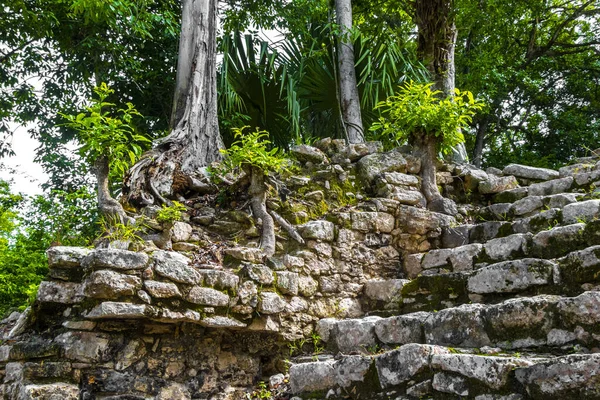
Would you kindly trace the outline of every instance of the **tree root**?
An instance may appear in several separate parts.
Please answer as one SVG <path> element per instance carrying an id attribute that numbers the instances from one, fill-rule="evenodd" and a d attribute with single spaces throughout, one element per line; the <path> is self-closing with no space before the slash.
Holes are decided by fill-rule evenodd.
<path id="1" fill-rule="evenodd" d="M 296 241 L 301 244 L 305 243 L 304 239 L 302 238 L 295 227 L 293 226 L 276 212 L 272 210 L 268 210 L 268 213 L 272 216 L 275 221 L 279 225 L 287 232 L 290 237 Z"/>

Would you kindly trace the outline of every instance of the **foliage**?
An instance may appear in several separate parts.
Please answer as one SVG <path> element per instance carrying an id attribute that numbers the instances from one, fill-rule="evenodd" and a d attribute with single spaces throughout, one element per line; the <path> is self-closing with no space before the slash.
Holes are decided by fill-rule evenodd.
<path id="1" fill-rule="evenodd" d="M 137 222 L 134 224 L 124 224 L 115 217 L 111 217 L 101 216 L 99 219 L 98 224 L 100 228 L 100 238 L 106 239 L 110 242 L 119 241 L 137 243 L 142 243 L 144 240 L 138 235 L 144 231 L 145 227 Z"/>
<path id="2" fill-rule="evenodd" d="M 75 115 L 60 114 L 68 121 L 64 125 L 77 131 L 79 139 L 82 144 L 78 151 L 80 156 L 92 163 L 102 157 L 106 157 L 110 167 L 112 176 L 120 178 L 124 175 L 128 168 L 135 163 L 146 147 L 151 143 L 147 137 L 137 134 L 132 123 L 134 116 L 141 116 L 132 104 L 127 102 L 126 107 L 113 111 L 115 104 L 106 101 L 107 97 L 115 92 L 103 83 L 98 87 L 93 89 L 98 97 L 91 100 L 91 105 L 85 108 L 86 112 Z"/>
<path id="3" fill-rule="evenodd" d="M 403 85 L 396 96 L 391 96 L 385 101 L 378 104 L 377 108 L 381 108 L 385 117 L 381 117 L 378 122 L 374 123 L 370 130 L 377 132 L 380 138 L 388 143 L 401 144 L 415 136 L 424 135 L 431 135 L 437 137 L 443 154 L 447 154 L 458 144 L 465 140 L 461 130 L 467 127 L 475 113 L 483 108 L 483 103 L 473 97 L 472 93 L 455 89 L 454 97 L 440 98 L 441 91 L 431 91 L 432 84 L 418 84 L 411 81 Z"/>
<path id="4" fill-rule="evenodd" d="M 0 10 L 0 156 L 11 153 L 10 140 L 16 125 L 28 126 L 30 134 L 41 142 L 36 155 L 50 178 L 47 188 L 71 191 L 88 183 L 87 167 L 78 163 L 68 145 L 74 138 L 74 131 L 61 126 L 62 118 L 57 113 L 57 109 L 70 115 L 80 109 L 81 99 L 93 95 L 93 87 L 106 81 L 115 92 L 111 98 L 129 100 L 146 118 L 134 120 L 137 129 L 152 139 L 163 135 L 168 125 L 174 86 L 176 59 L 178 46 L 180 2 L 172 0 L 54 0 L 42 1 L 6 0 Z"/>
<path id="5" fill-rule="evenodd" d="M 184 205 L 176 201 L 172 201 L 172 205 L 168 206 L 163 204 L 161 209 L 157 213 L 156 220 L 161 223 L 171 223 L 176 221 L 180 221 L 182 218 L 182 213 L 187 209 Z"/>
<path id="6" fill-rule="evenodd" d="M 29 199 L 20 195 L 11 193 L 7 182 L 0 181 L 0 316 L 12 309 L 24 307 L 36 294 L 38 285 L 48 272 L 47 265 L 46 249 L 52 245 L 62 245 L 85 246 L 90 244 L 97 234 L 95 220 L 97 216 L 94 196 L 83 189 L 75 193 L 55 192 Z"/>
<path id="7" fill-rule="evenodd" d="M 255 131 L 245 134 L 244 129 L 249 128 L 247 126 L 240 128 L 234 128 L 234 137 L 238 139 L 229 149 L 220 151 L 226 156 L 223 163 L 226 170 L 233 170 L 237 168 L 255 167 L 261 170 L 266 174 L 270 171 L 274 172 L 278 172 L 284 169 L 288 161 L 280 150 L 276 147 L 268 149 L 271 142 L 267 139 L 268 133 L 257 128 Z"/>

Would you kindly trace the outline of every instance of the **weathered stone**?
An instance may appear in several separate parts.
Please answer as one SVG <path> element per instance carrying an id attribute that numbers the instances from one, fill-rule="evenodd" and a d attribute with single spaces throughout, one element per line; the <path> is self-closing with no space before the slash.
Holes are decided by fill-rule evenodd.
<path id="1" fill-rule="evenodd" d="M 318 288 L 318 282 L 309 276 L 299 275 L 298 286 L 299 294 L 300 294 L 306 297 L 311 297 L 317 292 Z"/>
<path id="2" fill-rule="evenodd" d="M 311 162 L 317 164 L 328 164 L 328 159 L 326 155 L 320 150 L 318 148 L 303 144 L 290 147 L 290 153 L 296 157 L 299 161 L 304 162 Z"/>
<path id="3" fill-rule="evenodd" d="M 112 249 L 96 249 L 87 255 L 82 261 L 82 265 L 86 267 L 97 268 L 109 268 L 123 270 L 135 270 L 144 269 L 148 261 L 148 257 L 145 253 L 141 253 L 124 250 Z"/>
<path id="4" fill-rule="evenodd" d="M 503 342 L 503 348 L 511 348 L 515 347 L 524 340 L 531 338 L 536 339 L 545 339 L 550 331 L 553 327 L 558 297 L 545 295 L 535 297 L 511 299 L 499 304 L 489 306 L 485 311 L 486 330 L 491 339 L 497 342 Z"/>
<path id="5" fill-rule="evenodd" d="M 401 345 L 411 343 L 424 343 L 423 323 L 428 316 L 429 318 L 429 313 L 423 312 L 419 312 L 377 320 L 374 327 L 376 336 L 381 342 L 392 345 Z"/>
<path id="6" fill-rule="evenodd" d="M 286 271 L 277 272 L 277 287 L 282 293 L 295 296 L 298 294 L 299 282 L 299 277 L 298 273 Z"/>
<path id="7" fill-rule="evenodd" d="M 484 243 L 488 241 L 497 237 L 503 237 L 508 235 L 512 233 L 512 225 L 508 222 L 494 221 L 490 221 L 474 225 L 470 231 L 470 237 L 469 239 L 471 243 Z"/>
<path id="8" fill-rule="evenodd" d="M 236 290 L 239 284 L 240 277 L 233 273 L 224 271 L 214 270 L 197 270 L 202 277 L 205 285 L 211 286 L 221 290 L 225 290 L 230 289 Z"/>
<path id="9" fill-rule="evenodd" d="M 436 373 L 433 378 L 432 385 L 433 389 L 440 392 L 454 394 L 462 397 L 469 395 L 469 386 L 467 382 L 464 378 L 457 376 L 447 374 L 443 373 Z"/>
<path id="10" fill-rule="evenodd" d="M 552 277 L 555 264 L 547 260 L 529 259 L 524 259 L 520 260 L 507 261 L 494 264 L 478 270 L 468 279 L 468 290 L 472 293 L 482 294 L 493 293 L 508 293 L 523 290 L 534 286 L 545 285 L 552 283 Z"/>
<path id="11" fill-rule="evenodd" d="M 391 152 L 371 154 L 360 159 L 357 164 L 357 170 L 358 176 L 365 186 L 369 187 L 373 184 L 376 177 L 385 172 L 398 172 L 405 173 L 407 170 L 407 161 L 398 151 L 389 151 Z"/>
<path id="12" fill-rule="evenodd" d="M 407 396 L 414 398 L 423 398 L 427 395 L 431 394 L 433 388 L 431 379 L 421 382 L 409 387 L 407 387 L 406 392 Z"/>
<path id="13" fill-rule="evenodd" d="M 123 302 L 103 302 L 92 309 L 85 317 L 91 319 L 128 319 L 145 318 L 148 309 L 146 305 L 135 304 Z"/>
<path id="14" fill-rule="evenodd" d="M 452 199 L 446 198 L 440 198 L 432 201 L 427 204 L 427 208 L 432 211 L 444 214 L 451 216 L 456 216 L 458 213 L 458 209 L 456 203 Z"/>
<path id="15" fill-rule="evenodd" d="M 225 249 L 224 253 L 238 260 L 247 261 L 253 263 L 262 263 L 264 259 L 264 254 L 261 248 L 239 247 L 234 247 Z"/>
<path id="16" fill-rule="evenodd" d="M 459 172 L 459 176 L 463 179 L 464 185 L 466 191 L 472 191 L 477 189 L 480 182 L 483 182 L 489 180 L 489 177 L 487 173 L 483 171 L 469 166 L 469 167 L 464 170 Z"/>
<path id="17" fill-rule="evenodd" d="M 432 356 L 431 364 L 433 368 L 444 371 L 458 373 L 466 377 L 478 380 L 490 388 L 498 390 L 507 384 L 511 372 L 517 367 L 529 366 L 533 363 L 524 359 L 500 357 L 495 357 L 466 354 L 441 354 Z"/>
<path id="18" fill-rule="evenodd" d="M 600 397 L 600 353 L 585 355 L 572 355 L 560 357 L 525 368 L 516 368 L 515 375 L 518 381 L 524 385 L 530 398 L 538 400 L 551 399 L 595 399 Z"/>
<path id="19" fill-rule="evenodd" d="M 54 268 L 58 267 L 63 268 L 70 268 L 79 266 L 84 258 L 89 254 L 91 250 L 86 248 L 62 246 L 55 246 L 49 248 L 46 252 L 48 259 L 49 268 Z"/>
<path id="20" fill-rule="evenodd" d="M 495 203 L 483 208 L 479 210 L 477 215 L 485 220 L 499 220 L 504 221 L 509 219 L 512 215 L 512 211 L 513 203 Z"/>
<path id="21" fill-rule="evenodd" d="M 512 203 L 521 199 L 522 199 L 528 195 L 528 187 L 521 187 L 513 189 L 504 191 L 497 194 L 493 196 L 494 203 Z"/>
<path id="22" fill-rule="evenodd" d="M 337 324 L 338 320 L 334 318 L 323 318 L 318 321 L 315 328 L 316 333 L 320 336 L 321 340 L 325 342 L 329 342 L 330 336 L 331 331 L 336 324 Z"/>
<path id="23" fill-rule="evenodd" d="M 483 194 L 492 194 L 514 189 L 518 187 L 518 182 L 514 176 L 503 176 L 501 177 L 492 175 L 488 175 L 488 180 L 479 182 L 478 187 L 479 192 Z"/>
<path id="24" fill-rule="evenodd" d="M 550 230 L 539 232 L 533 238 L 531 252 L 533 256 L 545 258 L 554 258 L 562 256 L 571 251 L 579 249 L 585 246 L 585 238 L 583 234 L 586 224 L 580 223 L 564 226 L 556 227 Z"/>
<path id="25" fill-rule="evenodd" d="M 546 206 L 552 208 L 558 208 L 562 209 L 569 204 L 576 203 L 581 194 L 571 193 L 562 193 L 558 194 L 545 197 L 544 200 Z"/>
<path id="26" fill-rule="evenodd" d="M 41 281 L 37 294 L 37 299 L 39 302 L 48 303 L 75 304 L 80 302 L 83 298 L 82 285 L 77 283 L 50 281 Z"/>
<path id="27" fill-rule="evenodd" d="M 474 261 L 479 257 L 482 251 L 483 245 L 476 243 L 455 248 L 454 248 L 449 257 L 449 261 L 452 266 L 452 270 L 455 272 L 472 271 L 474 266 Z"/>
<path id="28" fill-rule="evenodd" d="M 199 272 L 194 268 L 188 265 L 190 261 L 187 257 L 175 252 L 157 251 L 153 253 L 154 268 L 158 275 L 179 283 L 183 283 L 193 285 L 201 283 L 202 278 Z"/>
<path id="29" fill-rule="evenodd" d="M 304 239 L 308 239 L 321 240 L 330 242 L 334 240 L 335 236 L 335 227 L 333 223 L 328 221 L 320 220 L 310 221 L 302 225 L 298 226 L 298 229 Z"/>
<path id="30" fill-rule="evenodd" d="M 138 361 L 145 355 L 147 351 L 144 341 L 140 339 L 134 339 L 129 341 L 121 351 L 117 354 L 116 359 L 115 369 L 119 371 L 125 370 Z"/>
<path id="31" fill-rule="evenodd" d="M 178 287 L 174 283 L 155 281 L 148 280 L 144 282 L 144 286 L 151 296 L 157 298 L 164 298 L 181 297 L 181 293 Z"/>
<path id="32" fill-rule="evenodd" d="M 110 349 L 108 336 L 102 334 L 91 332 L 79 332 L 69 331 L 56 337 L 55 342 L 61 346 L 66 359 L 84 362 L 98 362 L 105 361 L 109 355 Z"/>
<path id="33" fill-rule="evenodd" d="M 185 242 L 189 240 L 192 234 L 192 226 L 185 222 L 179 221 L 175 221 L 171 230 L 171 238 L 172 242 Z"/>
<path id="34" fill-rule="evenodd" d="M 532 235 L 528 234 L 514 234 L 512 235 L 495 239 L 489 241 L 483 246 L 487 257 L 494 261 L 503 261 L 524 256 L 527 252 L 528 248 L 528 241 Z"/>
<path id="35" fill-rule="evenodd" d="M 12 360 L 23 360 L 38 359 L 59 356 L 60 346 L 55 343 L 34 338 L 31 340 L 15 342 L 10 348 L 3 347 L 4 358 Z M 6 351 L 8 351 L 8 356 L 6 355 Z"/>
<path id="36" fill-rule="evenodd" d="M 280 297 L 277 293 L 271 292 L 263 292 L 259 295 L 260 299 L 258 305 L 258 312 L 266 314 L 275 314 L 284 311 L 286 307 L 286 303 L 284 299 Z"/>
<path id="37" fill-rule="evenodd" d="M 592 282 L 598 279 L 600 275 L 600 246 L 592 246 L 580 251 L 573 252 L 558 260 L 562 280 L 571 283 L 579 283 Z"/>
<path id="38" fill-rule="evenodd" d="M 452 248 L 461 246 L 469 244 L 469 232 L 472 226 L 473 225 L 462 225 L 454 227 L 447 227 L 443 229 L 442 234 L 442 244 L 444 248 Z"/>
<path id="39" fill-rule="evenodd" d="M 386 388 L 398 385 L 408 381 L 414 376 L 424 371 L 429 369 L 431 356 L 435 354 L 445 354 L 450 352 L 445 348 L 437 346 L 414 344 L 407 344 L 395 350 L 379 355 L 375 357 L 375 364 L 381 387 Z"/>
<path id="40" fill-rule="evenodd" d="M 186 297 L 186 300 L 192 303 L 196 304 L 209 306 L 220 307 L 227 306 L 229 303 L 229 296 L 226 294 L 217 290 L 209 288 L 197 286 L 194 286 L 190 291 Z"/>
<path id="41" fill-rule="evenodd" d="M 172 248 L 174 251 L 183 252 L 196 252 L 200 250 L 200 246 L 197 245 L 192 243 L 186 242 L 175 242 L 177 243 L 172 243 Z"/>
<path id="42" fill-rule="evenodd" d="M 568 224 L 572 224 L 583 221 L 587 222 L 597 218 L 600 216 L 600 200 L 590 200 L 576 203 L 574 203 L 567 205 L 563 208 L 563 223 Z"/>
<path id="43" fill-rule="evenodd" d="M 44 360 L 40 362 L 28 362 L 24 363 L 22 372 L 23 376 L 26 381 L 36 381 L 52 379 L 54 381 L 62 379 L 71 379 L 73 375 L 72 363 L 68 362 L 57 362 Z"/>
<path id="44" fill-rule="evenodd" d="M 283 262 L 286 267 L 293 270 L 296 269 L 303 267 L 305 265 L 304 258 L 294 256 L 287 254 L 283 257 Z"/>
<path id="45" fill-rule="evenodd" d="M 381 196 L 382 195 L 390 199 L 398 201 L 400 204 L 425 207 L 426 203 L 426 199 L 419 190 L 409 190 L 398 187 L 392 186 L 389 191 L 379 192 Z"/>
<path id="46" fill-rule="evenodd" d="M 536 180 L 541 180 L 545 181 L 559 178 L 559 172 L 554 170 L 543 168 L 539 168 L 533 167 L 517 164 L 510 164 L 503 169 L 503 175 L 513 175 L 517 177 L 522 178 Z"/>
<path id="47" fill-rule="evenodd" d="M 191 400 L 191 396 L 186 386 L 180 383 L 172 382 L 168 386 L 161 388 L 155 400 Z"/>
<path id="48" fill-rule="evenodd" d="M 280 332 L 280 325 L 278 321 L 273 316 L 269 315 L 264 315 L 258 318 L 254 318 L 252 322 L 247 328 L 252 331 L 267 332 Z"/>
<path id="49" fill-rule="evenodd" d="M 532 216 L 515 221 L 512 226 L 512 230 L 516 233 L 526 233 L 531 232 L 533 233 L 545 230 L 559 224 L 562 217 L 561 210 L 554 208 L 537 213 Z"/>
<path id="50" fill-rule="evenodd" d="M 521 216 L 529 214 L 543 207 L 544 205 L 542 196 L 529 196 L 519 200 L 512 204 L 511 211 L 515 216 Z"/>
<path id="51" fill-rule="evenodd" d="M 375 232 L 390 233 L 394 228 L 395 220 L 393 216 L 389 214 L 381 212 L 351 212 L 352 229 L 364 232 Z"/>
<path id="52" fill-rule="evenodd" d="M 63 322 L 62 326 L 68 329 L 79 330 L 92 330 L 97 326 L 96 322 L 90 321 L 79 321 L 69 320 Z"/>
<path id="53" fill-rule="evenodd" d="M 576 297 L 572 298 L 563 298 L 558 303 L 558 311 L 563 325 L 569 328 L 575 328 L 576 326 L 589 327 L 594 331 L 599 332 L 600 316 L 600 292 L 596 291 L 587 291 Z"/>
<path id="54" fill-rule="evenodd" d="M 84 293 L 87 297 L 103 299 L 116 299 L 122 296 L 134 296 L 142 283 L 140 277 L 120 273 L 110 270 L 98 270 L 91 273 L 84 283 Z"/>
<path id="55" fill-rule="evenodd" d="M 295 364 L 290 367 L 290 384 L 292 393 L 297 394 L 325 390 L 337 387 L 345 388 L 356 382 L 363 382 L 372 362 L 369 357 L 359 356 L 348 356 L 336 361 L 332 360 L 299 364 Z"/>
<path id="56" fill-rule="evenodd" d="M 413 187 L 419 187 L 419 180 L 417 176 L 411 175 L 406 174 L 398 172 L 386 172 L 381 175 L 382 179 L 389 184 L 394 185 Z"/>
<path id="57" fill-rule="evenodd" d="M 266 266 L 261 264 L 246 264 L 243 269 L 245 275 L 254 281 L 262 285 L 268 286 L 274 284 L 275 278 L 272 270 Z"/>
<path id="58" fill-rule="evenodd" d="M 453 251 L 453 249 L 438 249 L 436 250 L 432 250 L 426 253 L 423 257 L 421 263 L 421 267 L 424 269 L 428 269 L 447 266 L 449 263 L 449 258 Z"/>
<path id="59" fill-rule="evenodd" d="M 200 323 L 203 326 L 213 328 L 243 328 L 247 326 L 246 324 L 242 322 L 230 317 L 218 316 L 208 317 L 201 320 Z"/>
<path id="60" fill-rule="evenodd" d="M 452 217 L 447 215 L 404 205 L 399 205 L 396 217 L 396 224 L 402 231 L 407 233 L 423 235 L 436 230 L 456 224 L 456 220 Z"/>
<path id="61" fill-rule="evenodd" d="M 490 345 L 491 342 L 484 328 L 484 317 L 485 306 L 478 304 L 467 304 L 454 308 L 445 309 L 432 314 L 425 321 L 424 326 L 424 330 L 426 342 L 430 344 L 466 347 L 480 347 Z"/>
<path id="62" fill-rule="evenodd" d="M 389 280 L 370 280 L 365 282 L 364 288 L 364 292 L 367 297 L 372 300 L 387 302 L 400 300 L 400 294 L 402 287 L 410 280 L 398 279 L 391 279 Z"/>
<path id="63" fill-rule="evenodd" d="M 53 383 L 49 384 L 30 384 L 23 387 L 19 396 L 19 400 L 76 400 L 80 399 L 80 393 L 78 385 L 67 383 Z"/>
<path id="64" fill-rule="evenodd" d="M 573 177 L 566 177 L 564 178 L 556 179 L 540 183 L 530 185 L 528 188 L 529 190 L 528 192 L 530 196 L 541 196 L 557 194 L 569 191 L 573 185 Z"/>
<path id="65" fill-rule="evenodd" d="M 329 335 L 329 342 L 334 344 L 337 349 L 343 353 L 365 350 L 371 346 L 376 345 L 376 338 L 374 329 L 375 323 L 382 318 L 373 316 L 360 319 L 352 319 L 339 321 L 333 325 Z"/>

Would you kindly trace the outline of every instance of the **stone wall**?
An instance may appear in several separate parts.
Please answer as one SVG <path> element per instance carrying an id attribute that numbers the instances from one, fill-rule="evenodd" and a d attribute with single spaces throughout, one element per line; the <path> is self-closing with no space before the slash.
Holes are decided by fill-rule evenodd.
<path id="1" fill-rule="evenodd" d="M 360 355 L 347 362 L 356 375 L 336 383 L 339 374 L 331 377 L 319 371 L 337 371 L 320 348 L 327 344 L 327 352 L 366 352 L 367 347 L 427 344 L 464 347 L 490 346 L 516 340 L 514 332 L 490 341 L 496 331 L 484 332 L 489 341 L 477 341 L 476 328 L 483 323 L 481 308 L 454 309 L 467 303 L 500 303 L 516 295 L 557 294 L 575 296 L 595 288 L 597 260 L 599 201 L 593 198 L 590 184 L 600 179 L 594 159 L 583 160 L 580 167 L 554 171 L 512 165 L 503 171 L 481 171 L 465 165 L 439 165 L 438 181 L 444 194 L 459 204 L 448 203 L 441 209 L 428 210 L 419 188 L 419 160 L 400 149 L 384 153 L 378 143 L 346 146 L 342 141 L 325 139 L 314 147 L 298 146 L 292 150 L 300 166 L 293 175 L 280 176 L 279 195 L 273 193 L 267 205 L 293 223 L 303 239 L 296 242 L 283 230 L 277 232 L 277 253 L 267 259 L 258 248 L 259 225 L 249 215 L 244 187 L 231 186 L 227 191 L 190 198 L 184 221 L 161 225 L 155 221 L 156 207 L 143 209 L 149 229 L 142 243 L 103 242 L 97 249 L 54 247 L 48 250 L 50 275 L 41 285 L 34 306 L 18 319 L 10 317 L 0 357 L 5 372 L 0 391 L 5 399 L 241 399 L 251 396 L 258 382 L 274 375 L 273 392 L 286 399 L 307 392 L 319 392 L 327 388 L 343 387 L 366 381 L 374 356 Z M 549 323 L 555 343 L 596 346 L 595 328 L 564 322 Z M 407 315 L 408 338 L 394 340 L 375 335 L 375 326 L 395 315 Z M 405 383 L 385 383 L 381 375 L 360 390 L 375 393 L 374 387 L 406 387 Z M 446 308 L 451 316 L 423 331 L 436 311 Z M 548 298 L 550 321 L 565 321 L 554 311 L 563 298 Z M 471 325 L 462 341 L 438 338 Z M 398 323 L 389 320 L 382 336 L 398 338 Z M 453 354 L 448 348 L 411 347 L 411 351 Z M 326 380 L 306 385 L 297 379 L 314 373 Z M 290 388 L 278 373 L 286 373 L 292 364 Z M 513 369 L 527 362 L 499 361 Z"/>

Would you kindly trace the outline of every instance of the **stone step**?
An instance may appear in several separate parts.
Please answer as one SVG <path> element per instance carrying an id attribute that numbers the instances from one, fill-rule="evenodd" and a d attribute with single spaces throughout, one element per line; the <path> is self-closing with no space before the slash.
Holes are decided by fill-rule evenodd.
<path id="1" fill-rule="evenodd" d="M 564 297 L 548 295 L 510 299 L 501 303 L 489 305 L 481 304 L 467 304 L 435 312 L 419 312 L 384 318 L 373 316 L 356 319 L 337 320 L 329 318 L 320 320 L 317 325 L 317 332 L 330 350 L 346 353 L 357 352 L 366 352 L 375 348 L 392 348 L 399 345 L 414 343 L 469 348 L 495 347 L 502 350 L 545 349 L 558 353 L 572 350 L 574 345 L 592 348 L 600 346 L 600 331 L 598 327 L 600 320 L 600 291 L 589 291 L 575 297 Z"/>
<path id="2" fill-rule="evenodd" d="M 580 201 L 576 201 L 582 198 L 582 194 L 559 194 L 559 195 L 527 197 L 514 203 L 499 203 L 488 206 L 475 213 L 486 221 L 473 224 L 467 224 L 442 228 L 442 248 L 452 248 L 473 243 L 484 243 L 493 239 L 517 233 L 537 233 L 557 226 L 577 223 L 594 221 L 600 217 L 600 200 L 596 199 Z"/>
<path id="3" fill-rule="evenodd" d="M 318 361 L 292 364 L 289 371 L 291 392 L 305 399 L 345 399 L 349 398 L 372 399 L 413 399 L 426 398 L 447 399 L 459 397 L 480 400 L 503 399 L 507 400 L 528 399 L 600 399 L 600 354 L 578 354 L 556 357 L 549 355 L 498 355 L 476 354 L 449 347 L 417 344 L 407 344 L 396 349 L 375 355 L 343 355 Z"/>
<path id="4" fill-rule="evenodd" d="M 434 249 L 424 253 L 415 253 L 404 256 L 402 264 L 403 272 L 407 278 L 413 279 L 422 274 L 436 274 L 454 272 L 469 272 L 495 262 L 514 260 L 529 257 L 547 259 L 552 259 L 564 256 L 570 252 L 583 249 L 600 243 L 600 238 L 597 234 L 600 230 L 600 221 L 594 221 L 587 223 L 576 223 L 568 225 L 552 227 L 551 229 L 538 232 L 534 235 L 530 233 L 518 233 L 487 240 L 484 244 L 473 243 L 451 248 Z"/>

